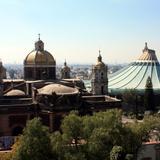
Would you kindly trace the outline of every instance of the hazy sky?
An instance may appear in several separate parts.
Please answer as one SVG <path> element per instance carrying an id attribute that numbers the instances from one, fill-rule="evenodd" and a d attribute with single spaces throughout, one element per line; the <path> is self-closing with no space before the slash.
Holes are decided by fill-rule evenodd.
<path id="1" fill-rule="evenodd" d="M 45 44 L 45 49 L 52 53 L 58 64 L 62 63 L 66 58 L 68 63 L 88 63 L 95 64 L 99 50 L 100 48 L 104 63 L 116 63 L 131 62 L 139 57 L 147 40 L 149 48 L 155 49 L 158 57 L 160 57 L 160 0 L 0 0 L 0 57 L 4 63 L 22 63 L 26 55 L 34 48 L 34 44 L 38 37 L 38 33 L 41 33 L 41 38 Z"/>

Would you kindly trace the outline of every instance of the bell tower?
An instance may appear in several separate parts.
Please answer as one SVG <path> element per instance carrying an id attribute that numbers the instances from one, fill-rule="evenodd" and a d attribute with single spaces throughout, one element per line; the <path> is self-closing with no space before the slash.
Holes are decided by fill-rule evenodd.
<path id="1" fill-rule="evenodd" d="M 70 67 L 67 66 L 67 63 L 65 59 L 64 66 L 61 70 L 61 79 L 69 79 L 70 77 Z"/>
<path id="2" fill-rule="evenodd" d="M 96 65 L 93 66 L 92 71 L 92 78 L 91 82 L 92 90 L 92 94 L 97 95 L 106 95 L 108 92 L 108 76 L 107 71 L 108 73 L 108 67 L 104 64 L 102 60 L 101 52 L 99 49 L 99 56 L 98 56 Z"/>

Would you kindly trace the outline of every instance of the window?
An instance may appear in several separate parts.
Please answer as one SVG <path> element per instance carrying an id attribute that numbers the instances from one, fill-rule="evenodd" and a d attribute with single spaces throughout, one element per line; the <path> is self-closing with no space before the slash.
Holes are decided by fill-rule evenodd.
<path id="1" fill-rule="evenodd" d="M 102 71 L 101 75 L 101 79 L 103 79 L 103 75 L 104 75 Z"/>

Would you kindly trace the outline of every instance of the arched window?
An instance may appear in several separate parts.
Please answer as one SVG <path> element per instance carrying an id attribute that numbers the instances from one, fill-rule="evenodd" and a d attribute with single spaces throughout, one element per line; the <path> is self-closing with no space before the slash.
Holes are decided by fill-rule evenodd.
<path id="1" fill-rule="evenodd" d="M 104 75 L 102 71 L 101 75 L 101 79 L 104 79 Z"/>

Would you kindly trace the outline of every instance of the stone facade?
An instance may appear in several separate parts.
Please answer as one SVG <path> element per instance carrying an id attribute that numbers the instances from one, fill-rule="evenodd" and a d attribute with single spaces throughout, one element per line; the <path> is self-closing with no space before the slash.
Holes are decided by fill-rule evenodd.
<path id="1" fill-rule="evenodd" d="M 93 68 L 92 86 L 93 90 L 93 94 L 99 94 L 99 96 L 93 96 L 89 93 L 86 92 L 84 84 L 82 80 L 78 79 L 70 79 L 70 70 L 65 61 L 64 66 L 62 71 L 63 75 L 62 76 L 63 80 L 55 80 L 56 78 L 55 67 L 56 63 L 52 55 L 48 52 L 44 50 L 44 44 L 40 39 L 35 44 L 35 50 L 28 54 L 24 61 L 24 79 L 19 80 L 17 79 L 8 80 L 10 79 L 3 79 L 3 72 L 0 72 L 1 84 L 3 84 L 3 91 L 1 92 L 3 96 L 0 96 L 0 140 L 3 139 L 8 143 L 8 138 L 14 139 L 12 136 L 16 136 L 22 133 L 23 128 L 26 126 L 26 122 L 31 119 L 35 117 L 40 117 L 44 125 L 48 126 L 51 132 L 59 129 L 61 122 L 65 115 L 69 114 L 71 110 L 78 110 L 80 115 L 91 114 L 98 111 L 104 111 L 111 108 L 121 108 L 121 101 L 101 94 L 107 94 L 108 83 L 107 72 L 107 67 L 102 61 L 101 55 L 99 55 L 97 63 Z"/>
<path id="2" fill-rule="evenodd" d="M 61 70 L 61 79 L 69 79 L 70 77 L 70 69 L 67 65 L 67 62 L 65 60 L 63 68 Z"/>
<path id="3" fill-rule="evenodd" d="M 99 55 L 97 59 L 97 63 L 94 67 L 93 65 L 92 72 L 92 78 L 91 82 L 92 92 L 93 95 L 104 95 L 108 93 L 108 76 L 107 71 L 108 73 L 108 67 L 102 62 L 102 58 L 99 52 Z"/>

